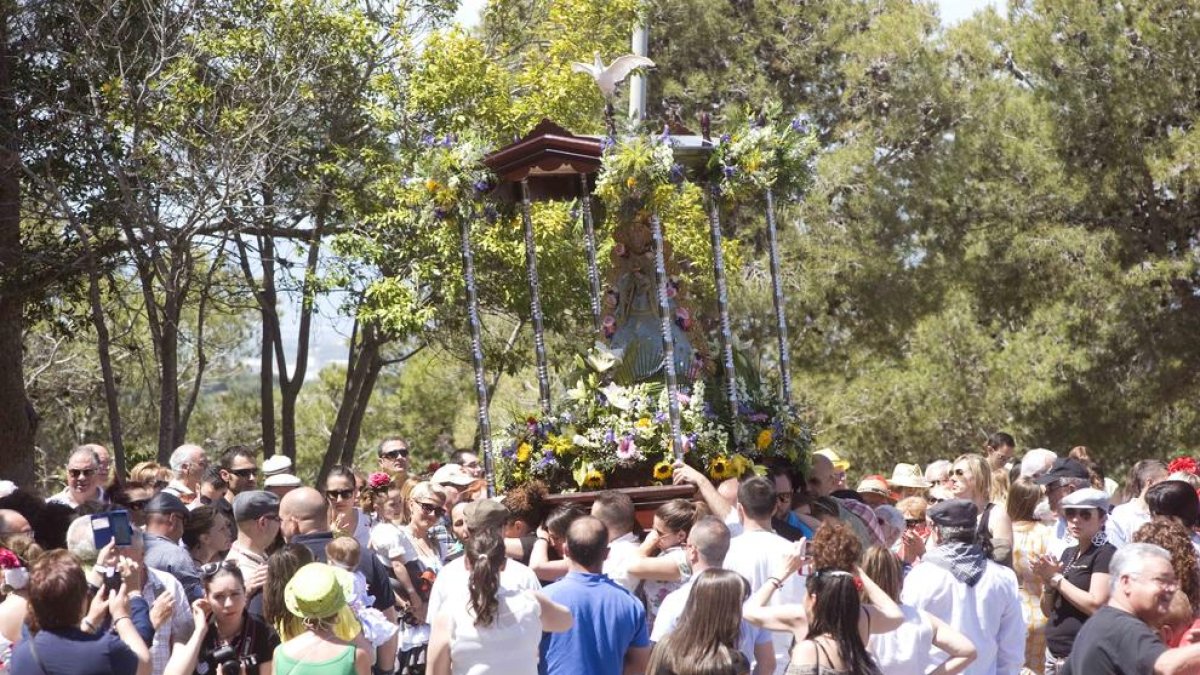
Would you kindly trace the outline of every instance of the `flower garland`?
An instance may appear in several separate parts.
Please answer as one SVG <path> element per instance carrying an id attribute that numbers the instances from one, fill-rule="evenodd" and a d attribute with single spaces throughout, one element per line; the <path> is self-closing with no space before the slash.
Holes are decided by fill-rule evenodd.
<path id="1" fill-rule="evenodd" d="M 723 197 L 729 201 L 737 202 L 759 199 L 765 190 L 773 189 L 785 196 L 801 192 L 812 176 L 811 162 L 819 147 L 816 135 L 803 117 L 780 119 L 778 106 L 772 106 L 749 126 L 721 136 L 709 158 L 708 168 L 711 174 L 718 182 Z"/>

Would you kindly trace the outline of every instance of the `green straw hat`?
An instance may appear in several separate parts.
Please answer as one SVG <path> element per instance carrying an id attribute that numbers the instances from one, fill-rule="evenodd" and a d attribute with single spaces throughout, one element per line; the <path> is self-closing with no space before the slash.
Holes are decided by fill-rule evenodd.
<path id="1" fill-rule="evenodd" d="M 284 591 L 284 599 L 287 609 L 295 616 L 306 619 L 325 619 L 336 616 L 346 605 L 343 588 L 333 568 L 325 563 L 314 562 L 306 565 L 298 570 L 288 582 Z"/>

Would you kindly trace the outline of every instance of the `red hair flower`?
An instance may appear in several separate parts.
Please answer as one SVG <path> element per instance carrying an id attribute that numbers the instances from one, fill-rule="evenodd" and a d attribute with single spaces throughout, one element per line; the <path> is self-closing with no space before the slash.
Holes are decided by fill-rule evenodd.
<path id="1" fill-rule="evenodd" d="M 391 476 L 385 472 L 372 472 L 368 478 L 368 487 L 371 489 L 376 490 L 387 487 L 391 484 L 392 480 Z"/>
<path id="2" fill-rule="evenodd" d="M 1180 456 L 1170 461 L 1168 465 L 1168 472 L 1172 473 L 1181 472 L 1196 475 L 1200 475 L 1200 464 L 1197 463 L 1196 459 L 1190 456 Z"/>
<path id="3" fill-rule="evenodd" d="M 853 581 L 856 588 L 860 592 L 862 592 L 864 588 L 863 582 L 861 578 L 857 576 L 853 576 Z"/>
<path id="4" fill-rule="evenodd" d="M 0 548 L 0 569 L 14 569 L 24 567 L 24 565 L 15 553 L 8 549 Z"/>

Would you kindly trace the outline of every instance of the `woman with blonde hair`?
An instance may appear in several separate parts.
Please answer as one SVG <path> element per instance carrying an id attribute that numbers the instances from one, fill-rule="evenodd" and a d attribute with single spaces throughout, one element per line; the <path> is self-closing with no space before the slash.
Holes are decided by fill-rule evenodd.
<path id="1" fill-rule="evenodd" d="M 976 505 L 980 514 L 976 532 L 978 541 L 990 559 L 1011 567 L 1013 534 L 1012 523 L 1004 508 L 991 501 L 992 487 L 992 471 L 986 459 L 979 454 L 964 454 L 954 460 L 950 473 L 950 491 L 953 497 L 970 501 Z"/>
<path id="2" fill-rule="evenodd" d="M 432 531 L 445 514 L 446 497 L 440 488 L 429 482 L 423 481 L 413 485 L 406 501 L 408 521 L 398 529 L 398 537 L 391 545 L 390 554 L 391 566 L 400 585 L 401 591 L 408 603 L 407 617 L 400 627 L 397 673 L 423 673 L 431 629 L 427 615 L 427 605 L 432 584 L 443 567 L 449 552 Z"/>
<path id="3" fill-rule="evenodd" d="M 868 550 L 864 557 L 863 570 L 899 607 L 904 617 L 903 623 L 893 632 L 869 636 L 868 646 L 881 670 L 888 675 L 923 675 L 928 672 L 951 675 L 964 671 L 976 658 L 977 652 L 970 640 L 937 617 L 899 602 L 903 581 L 903 565 L 893 553 L 882 547 L 876 546 Z M 946 661 L 931 670 L 932 647 L 936 647 L 949 656 Z"/>
<path id="4" fill-rule="evenodd" d="M 748 588 L 744 579 L 736 572 L 711 567 L 697 576 L 675 629 L 654 646 L 646 672 L 651 675 L 745 675 L 750 672 L 750 664 L 739 648 L 742 620 L 742 606 L 748 595 Z"/>
<path id="5" fill-rule="evenodd" d="M 1021 477 L 1010 487 L 1007 504 L 1007 511 L 1012 523 L 1014 536 L 1013 547 L 1013 569 L 1018 579 L 1018 592 L 1027 629 L 1025 660 L 1025 668 L 1040 675 L 1044 668 L 1045 637 L 1044 632 L 1047 618 L 1042 609 L 1043 580 L 1031 569 L 1031 563 L 1040 559 L 1048 553 L 1053 534 L 1050 527 L 1036 518 L 1035 509 L 1043 497 L 1043 489 L 1028 477 Z"/>

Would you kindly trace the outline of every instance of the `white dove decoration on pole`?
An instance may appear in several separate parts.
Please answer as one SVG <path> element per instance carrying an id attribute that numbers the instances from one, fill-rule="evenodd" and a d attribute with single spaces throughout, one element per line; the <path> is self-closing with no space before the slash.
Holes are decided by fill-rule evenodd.
<path id="1" fill-rule="evenodd" d="M 609 135 L 615 137 L 615 125 L 612 101 L 618 84 L 622 81 L 633 71 L 639 68 L 647 68 L 654 67 L 655 63 L 649 58 L 633 54 L 621 55 L 606 66 L 602 60 L 600 55 L 597 51 L 594 56 L 594 64 L 578 62 L 571 63 L 573 72 L 586 73 L 593 77 L 606 101 L 605 114 L 609 129 Z"/>

